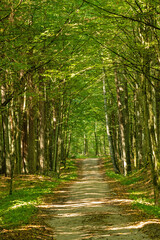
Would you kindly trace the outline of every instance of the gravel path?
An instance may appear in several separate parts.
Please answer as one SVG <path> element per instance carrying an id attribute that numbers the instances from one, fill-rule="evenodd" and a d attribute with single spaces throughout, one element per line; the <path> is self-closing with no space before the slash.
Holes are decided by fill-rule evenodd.
<path id="1" fill-rule="evenodd" d="M 111 192 L 107 183 L 103 177 L 103 173 L 100 171 L 97 159 L 84 159 L 82 165 L 82 175 L 79 180 L 78 180 L 70 186 L 68 199 L 64 202 L 56 203 L 50 206 L 50 216 L 48 220 L 46 220 L 47 225 L 53 229 L 55 234 L 53 239 L 60 240 L 73 240 L 71 239 L 80 240 L 90 239 L 109 240 L 151 240 L 150 238 L 139 230 L 140 225 L 136 225 L 130 217 L 121 207 L 115 206 L 113 198 L 113 193 Z"/>

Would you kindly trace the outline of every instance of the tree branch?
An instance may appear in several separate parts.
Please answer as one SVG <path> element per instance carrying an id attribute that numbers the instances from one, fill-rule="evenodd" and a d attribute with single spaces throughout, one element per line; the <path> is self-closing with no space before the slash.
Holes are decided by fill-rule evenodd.
<path id="1" fill-rule="evenodd" d="M 97 6 L 97 5 L 86 0 L 84 0 L 84 2 L 92 6 L 97 8 L 102 11 L 107 12 L 108 14 L 120 17 L 124 19 L 131 20 L 131 21 L 141 23 L 147 26 L 149 26 L 155 29 L 160 30 L 160 27 L 154 25 L 149 22 L 145 22 L 139 19 L 136 19 L 132 17 L 116 13 L 117 12 L 113 12 L 101 7 Z"/>

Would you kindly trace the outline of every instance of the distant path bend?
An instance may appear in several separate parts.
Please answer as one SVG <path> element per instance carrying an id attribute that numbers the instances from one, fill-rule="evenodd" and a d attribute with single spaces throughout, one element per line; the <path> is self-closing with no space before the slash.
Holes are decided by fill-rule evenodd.
<path id="1" fill-rule="evenodd" d="M 68 199 L 63 204 L 62 202 L 53 204 L 50 209 L 51 214 L 49 219 L 46 221 L 47 225 L 53 228 L 55 234 L 53 239 L 58 240 L 83 240 L 87 239 L 98 240 L 143 240 L 151 240 L 148 236 L 142 233 L 134 222 L 130 220 L 130 216 L 125 213 L 121 208 L 112 204 L 113 196 L 106 181 L 103 179 L 103 174 L 100 170 L 98 162 L 100 160 L 92 158 L 93 159 L 88 159 L 82 160 L 82 174 L 78 180 L 70 186 Z"/>

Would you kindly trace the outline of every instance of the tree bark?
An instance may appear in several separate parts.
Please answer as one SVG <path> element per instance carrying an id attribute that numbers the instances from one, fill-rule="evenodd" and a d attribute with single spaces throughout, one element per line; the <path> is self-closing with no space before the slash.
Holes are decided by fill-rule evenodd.
<path id="1" fill-rule="evenodd" d="M 112 136 L 110 132 L 109 122 L 108 113 L 107 101 L 106 96 L 107 98 L 106 94 L 105 77 L 106 77 L 105 73 L 105 69 L 103 69 L 104 77 L 102 78 L 103 80 L 103 88 L 104 104 L 105 115 L 106 127 L 106 131 L 108 139 L 109 145 L 110 154 L 114 169 L 115 173 L 120 173 L 119 167 L 117 161 L 115 153 L 115 149 L 114 148 Z"/>
<path id="2" fill-rule="evenodd" d="M 84 155 L 88 155 L 88 140 L 86 134 L 84 134 Z"/>
<path id="3" fill-rule="evenodd" d="M 97 132 L 96 128 L 96 124 L 95 122 L 94 129 L 95 143 L 95 155 L 98 156 L 99 154 L 99 146 Z"/>
<path id="4" fill-rule="evenodd" d="M 129 150 L 129 143 L 128 122 L 125 121 L 125 118 L 128 119 L 128 115 L 127 111 L 126 100 L 124 100 L 124 94 L 126 90 L 126 86 L 124 86 L 124 84 L 120 82 L 119 78 L 118 80 L 117 66 L 115 66 L 115 79 L 117 94 L 118 112 L 119 120 L 119 124 L 121 140 L 121 150 L 122 154 L 121 157 L 123 164 L 123 168 L 124 174 L 125 176 L 129 174 L 131 171 L 131 166 Z M 124 110 L 125 108 L 125 112 Z"/>

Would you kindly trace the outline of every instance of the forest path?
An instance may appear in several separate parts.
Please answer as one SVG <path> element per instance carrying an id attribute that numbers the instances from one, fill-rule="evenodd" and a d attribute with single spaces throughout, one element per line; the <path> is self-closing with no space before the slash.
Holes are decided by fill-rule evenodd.
<path id="1" fill-rule="evenodd" d="M 117 200 L 113 198 L 113 194 L 103 176 L 103 172 L 101 170 L 99 166 L 99 160 L 93 158 L 89 159 L 82 160 L 82 168 L 81 175 L 78 180 L 73 183 L 69 188 L 69 194 L 65 202 L 60 199 L 59 198 L 59 202 L 52 204 L 48 210 L 48 219 L 44 222 L 53 229 L 54 233 L 53 239 L 60 240 L 73 240 L 71 239 L 80 240 L 90 239 L 94 240 L 96 239 L 103 240 L 140 240 L 144 239 L 149 240 L 151 239 L 140 230 L 140 223 L 136 222 L 136 224 L 130 215 L 119 206 L 115 204 Z M 62 191 L 62 196 L 65 192 Z"/>

